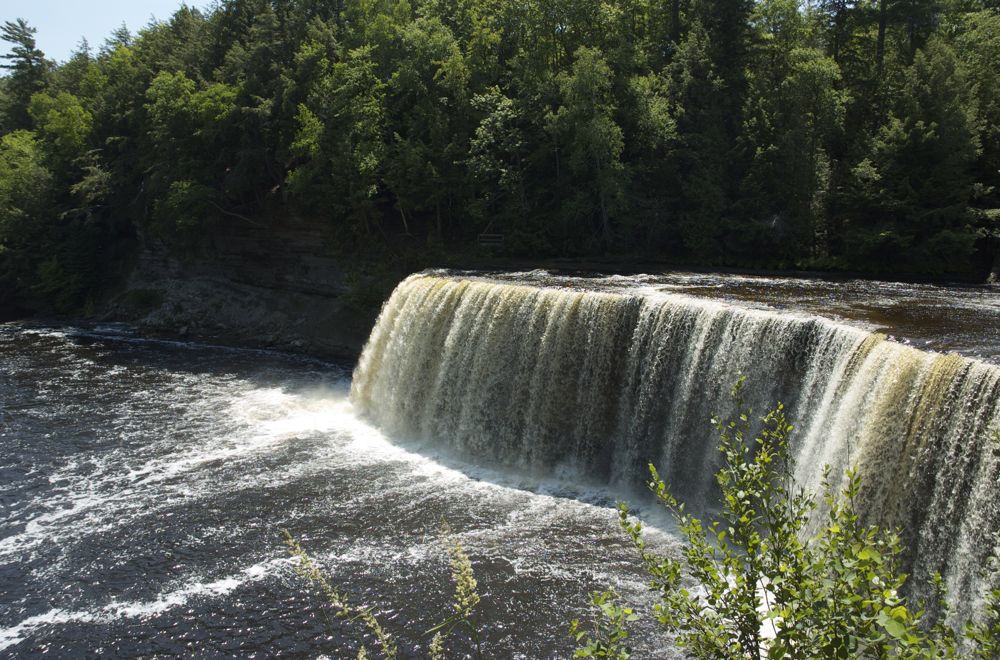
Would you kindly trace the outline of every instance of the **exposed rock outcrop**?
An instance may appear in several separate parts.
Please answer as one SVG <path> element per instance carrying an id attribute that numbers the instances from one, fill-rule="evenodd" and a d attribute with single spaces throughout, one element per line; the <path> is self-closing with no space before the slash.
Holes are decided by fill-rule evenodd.
<path id="1" fill-rule="evenodd" d="M 331 255 L 330 245 L 321 225 L 291 221 L 278 226 L 234 224 L 218 225 L 197 249 L 182 257 L 151 236 L 141 236 L 138 260 L 123 292 L 115 296 L 102 311 L 103 318 L 133 322 L 148 332 L 256 346 L 302 351 L 315 355 L 353 359 L 359 353 L 379 309 L 366 290 L 366 277 L 345 270 L 342 260 Z"/>

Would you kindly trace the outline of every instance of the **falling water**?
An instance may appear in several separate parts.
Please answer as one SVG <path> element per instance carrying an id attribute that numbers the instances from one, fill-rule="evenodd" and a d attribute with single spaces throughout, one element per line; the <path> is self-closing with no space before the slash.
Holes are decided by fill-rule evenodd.
<path id="1" fill-rule="evenodd" d="M 784 401 L 796 426 L 793 441 L 799 482 L 818 490 L 826 465 L 837 475 L 856 464 L 864 483 L 860 506 L 871 521 L 902 529 L 915 584 L 923 584 L 937 570 L 965 613 L 998 578 L 983 574 L 1000 532 L 1000 463 L 988 439 L 1000 422 L 1000 368 L 982 361 L 914 349 L 875 333 L 815 316 L 749 308 L 681 294 L 649 290 L 584 290 L 420 273 L 401 283 L 385 305 L 354 374 L 350 397 L 353 405 L 390 435 L 447 444 L 459 453 L 535 472 L 559 471 L 628 488 L 643 479 L 647 462 L 655 462 L 679 496 L 704 509 L 713 505 L 713 475 L 719 459 L 711 417 L 735 413 L 728 391 L 739 374 L 747 374 L 746 403 L 759 411 Z"/>

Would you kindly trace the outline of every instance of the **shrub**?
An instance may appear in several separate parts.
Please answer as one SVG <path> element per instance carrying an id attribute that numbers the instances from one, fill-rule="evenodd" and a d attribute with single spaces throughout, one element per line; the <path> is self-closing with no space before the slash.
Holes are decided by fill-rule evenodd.
<path id="1" fill-rule="evenodd" d="M 742 377 L 732 391 L 741 411 L 736 420 L 717 424 L 724 465 L 716 475 L 721 494 L 721 510 L 716 518 L 708 522 L 687 513 L 651 464 L 649 487 L 674 516 L 685 542 L 680 560 L 650 552 L 642 536 L 642 523 L 630 518 L 627 505 L 619 503 L 620 523 L 639 551 L 660 597 L 654 615 L 676 638 L 677 645 L 698 658 L 953 657 L 960 653 L 982 658 L 995 657 L 1000 649 L 1000 591 L 992 594 L 982 623 L 968 623 L 960 638 L 946 624 L 926 620 L 923 612 L 900 594 L 906 579 L 898 567 L 902 548 L 897 534 L 862 524 L 854 506 L 861 482 L 855 470 L 848 473 L 848 485 L 837 494 L 825 480 L 824 497 L 829 510 L 819 533 L 810 537 L 804 532 L 816 506 L 814 496 L 795 486 L 788 440 L 791 429 L 781 404 L 759 419 L 760 431 L 753 433 L 753 416 L 741 401 Z M 625 620 L 605 615 L 598 638 L 618 639 Z M 577 650 L 580 657 L 600 657 L 601 648 L 590 645 Z M 946 609 L 940 578 L 936 581 L 942 608 Z"/>

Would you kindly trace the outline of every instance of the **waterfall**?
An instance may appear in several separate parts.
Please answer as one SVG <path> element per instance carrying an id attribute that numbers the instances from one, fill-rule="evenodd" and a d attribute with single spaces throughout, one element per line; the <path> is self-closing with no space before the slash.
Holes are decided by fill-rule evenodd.
<path id="1" fill-rule="evenodd" d="M 864 483 L 860 507 L 873 522 L 903 530 L 908 568 L 921 585 L 937 570 L 961 603 L 975 602 L 996 579 L 982 576 L 1000 533 L 1000 463 L 988 438 L 1000 424 L 1000 367 L 971 359 L 917 350 L 869 332 L 814 316 L 745 308 L 675 293 L 589 291 L 420 274 L 403 281 L 386 303 L 354 373 L 350 399 L 357 410 L 393 436 L 442 443 L 464 456 L 533 471 L 563 470 L 613 485 L 632 487 L 647 477 L 646 465 L 653 461 L 678 497 L 702 508 L 713 506 L 714 474 L 720 457 L 711 418 L 735 413 L 729 390 L 740 373 L 746 375 L 745 403 L 760 413 L 783 401 L 795 428 L 792 441 L 798 481 L 812 490 L 820 487 L 824 465 L 835 475 L 856 464 Z"/>

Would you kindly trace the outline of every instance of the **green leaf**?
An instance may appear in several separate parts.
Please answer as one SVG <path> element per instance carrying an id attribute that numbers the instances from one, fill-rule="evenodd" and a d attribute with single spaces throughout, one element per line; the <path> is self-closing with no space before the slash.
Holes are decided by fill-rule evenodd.
<path id="1" fill-rule="evenodd" d="M 907 628 L 905 624 L 892 618 L 883 610 L 878 614 L 878 623 L 891 637 L 898 639 L 905 639 L 907 632 Z"/>

